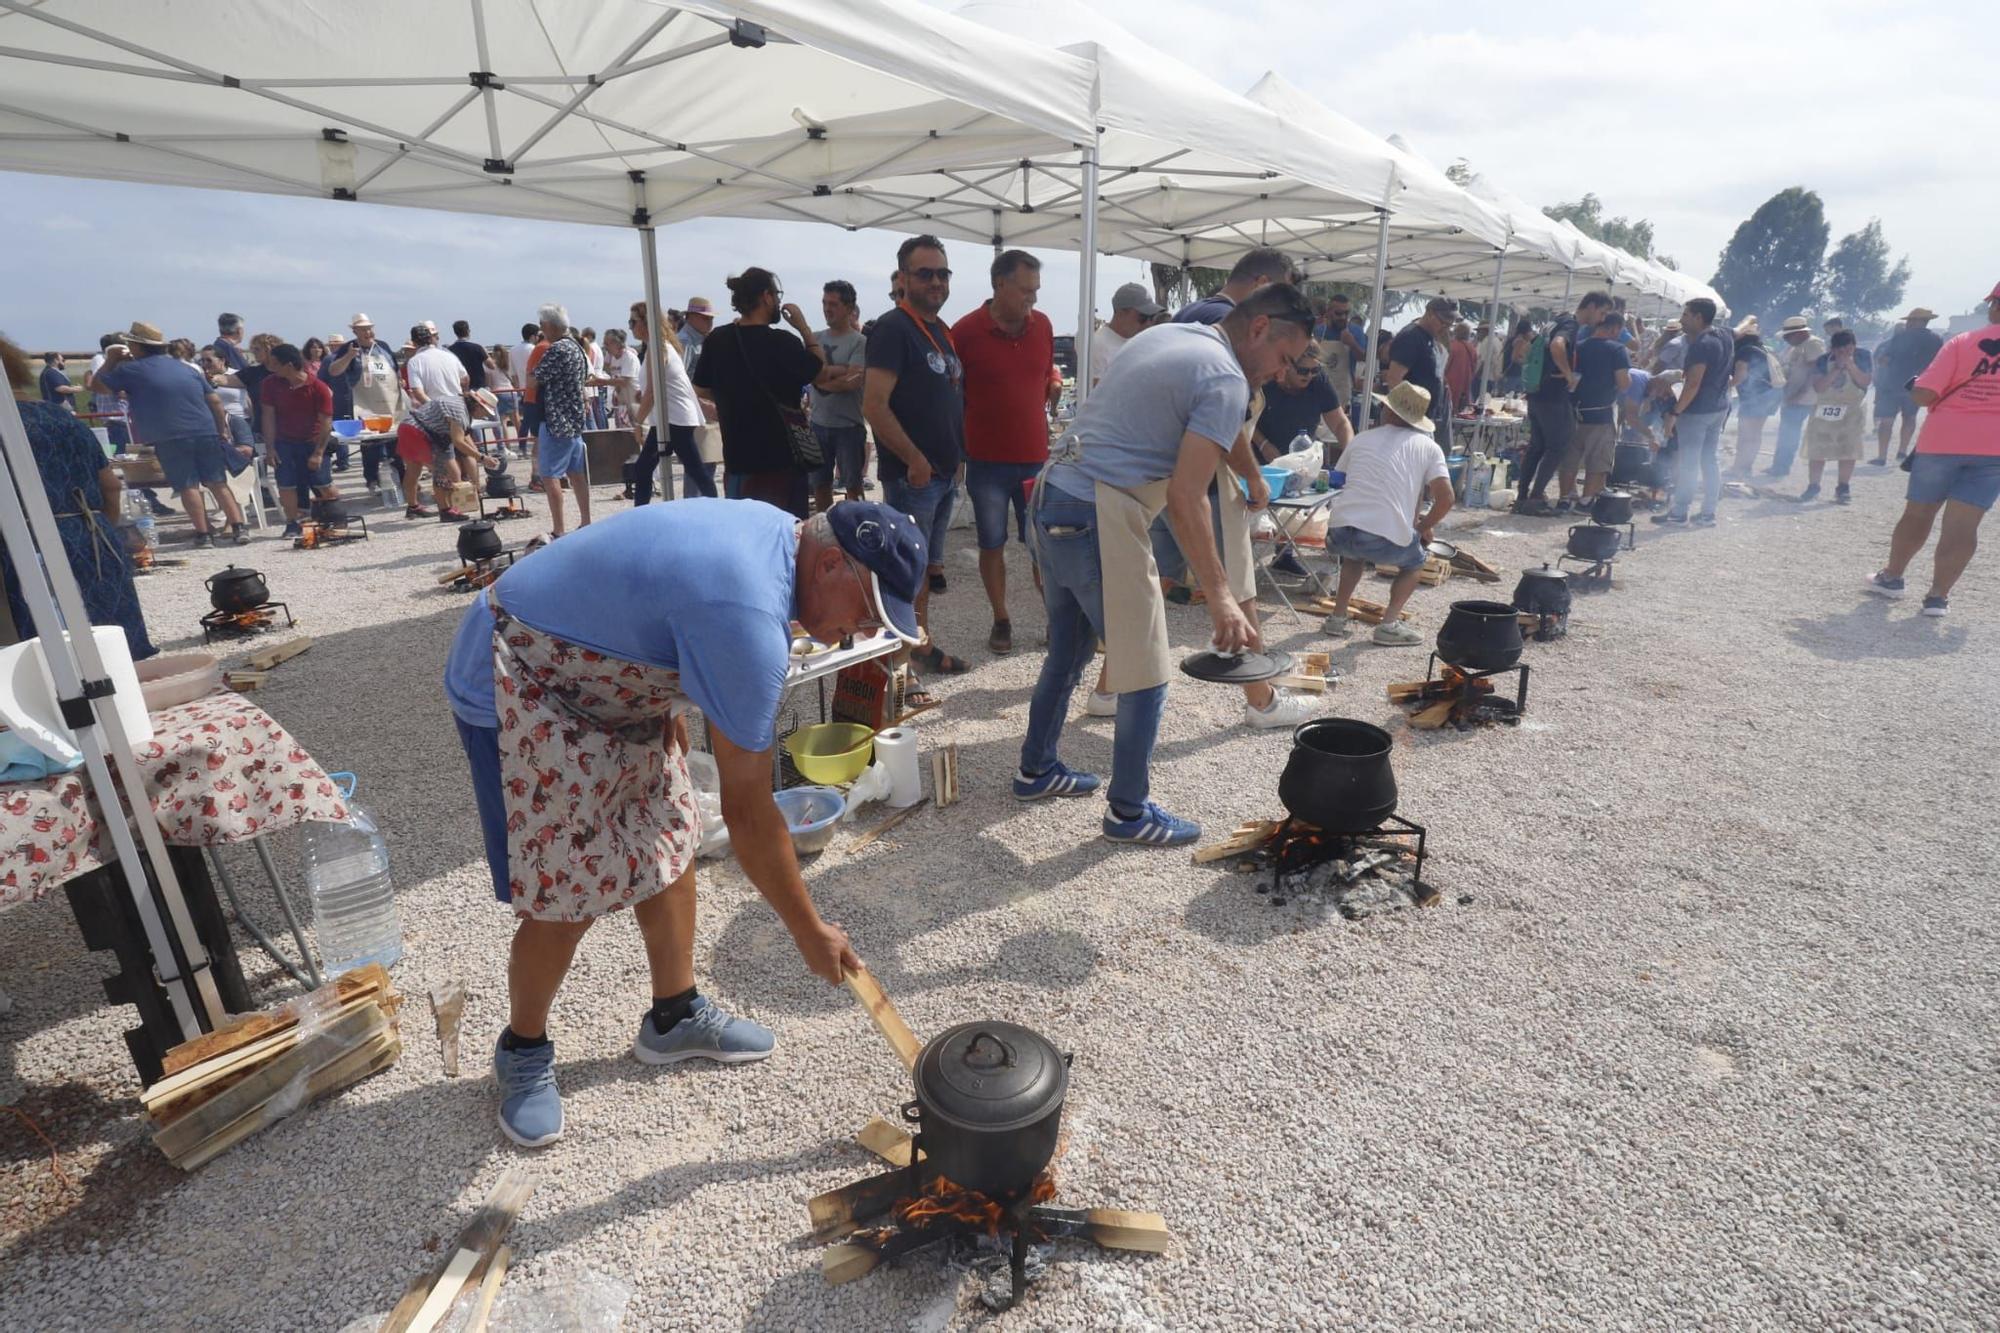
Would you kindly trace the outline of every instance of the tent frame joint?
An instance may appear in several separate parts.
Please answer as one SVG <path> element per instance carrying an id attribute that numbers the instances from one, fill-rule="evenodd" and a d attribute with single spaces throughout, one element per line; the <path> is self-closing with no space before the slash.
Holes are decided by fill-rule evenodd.
<path id="1" fill-rule="evenodd" d="M 483 160 L 482 168 L 484 172 L 490 175 L 511 176 L 515 171 L 515 165 L 511 160 L 503 158 L 487 158 Z"/>
<path id="2" fill-rule="evenodd" d="M 506 89 L 507 85 L 499 79 L 497 75 L 490 71 L 476 70 L 468 73 L 468 82 L 471 87 L 481 90 L 501 91 Z"/>
<path id="3" fill-rule="evenodd" d="M 92 700 L 112 697 L 114 690 L 113 682 L 107 678 L 83 680 L 80 695 L 59 699 L 59 705 L 64 724 L 73 731 L 95 725 L 95 716 L 91 704 Z"/>

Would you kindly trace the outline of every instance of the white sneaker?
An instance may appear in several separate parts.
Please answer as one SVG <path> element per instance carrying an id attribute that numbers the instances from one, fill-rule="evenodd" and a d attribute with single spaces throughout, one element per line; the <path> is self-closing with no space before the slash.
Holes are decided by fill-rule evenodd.
<path id="1" fill-rule="evenodd" d="M 1095 717 L 1115 717 L 1117 712 L 1118 697 L 1117 693 L 1101 693 L 1091 690 L 1086 704 L 1085 715 Z"/>
<path id="2" fill-rule="evenodd" d="M 1327 635 L 1337 637 L 1345 637 L 1351 633 L 1354 622 L 1351 617 L 1339 614 L 1330 614 L 1323 620 L 1322 631 Z"/>
<path id="3" fill-rule="evenodd" d="M 1269 729 L 1294 727 L 1316 715 L 1319 710 L 1319 700 L 1304 693 L 1293 693 L 1281 688 L 1274 688 L 1274 697 L 1268 708 L 1258 709 L 1246 700 L 1244 723 L 1254 728 Z"/>

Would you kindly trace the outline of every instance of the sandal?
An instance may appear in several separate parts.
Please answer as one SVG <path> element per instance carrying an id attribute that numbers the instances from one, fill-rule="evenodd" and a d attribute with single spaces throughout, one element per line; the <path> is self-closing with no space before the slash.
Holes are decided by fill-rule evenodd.
<path id="1" fill-rule="evenodd" d="M 938 702 L 915 676 L 911 676 L 908 680 L 904 691 L 902 703 L 904 715 L 935 706 Z"/>
<path id="2" fill-rule="evenodd" d="M 953 675 L 965 673 L 969 668 L 966 662 L 951 656 L 933 645 L 927 648 L 912 650 L 911 659 L 921 664 L 932 673 L 940 675 Z"/>

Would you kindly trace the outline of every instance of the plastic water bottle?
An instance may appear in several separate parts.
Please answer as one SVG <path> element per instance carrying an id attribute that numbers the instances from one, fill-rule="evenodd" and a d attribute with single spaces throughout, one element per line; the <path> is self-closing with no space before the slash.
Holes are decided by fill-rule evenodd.
<path id="1" fill-rule="evenodd" d="M 1306 431 L 1302 430 L 1295 435 L 1292 441 L 1288 452 L 1294 454 L 1304 453 L 1312 449 L 1316 442 L 1313 436 Z"/>
<path id="2" fill-rule="evenodd" d="M 306 879 L 313 907 L 314 928 L 323 972 L 328 980 L 371 962 L 389 967 L 402 956 L 400 921 L 391 880 L 387 845 L 370 813 L 352 798 L 357 779 L 350 773 L 330 774 L 337 781 L 344 779 L 344 797 L 351 816 L 346 824 L 308 822 L 303 835 Z"/>

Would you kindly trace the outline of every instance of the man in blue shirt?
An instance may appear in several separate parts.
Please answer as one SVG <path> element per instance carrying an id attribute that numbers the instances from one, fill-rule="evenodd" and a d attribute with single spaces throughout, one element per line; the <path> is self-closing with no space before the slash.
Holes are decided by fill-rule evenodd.
<path id="1" fill-rule="evenodd" d="M 1617 436 L 1617 401 L 1631 387 L 1630 359 L 1620 335 L 1624 332 L 1624 316 L 1614 309 L 1603 315 L 1596 326 L 1577 345 L 1575 367 L 1579 379 L 1573 397 L 1577 421 L 1561 472 L 1558 513 L 1579 506 L 1588 507 L 1605 485 L 1614 465 Z M 1579 503 L 1578 473 L 1583 475 L 1583 487 Z"/>
<path id="2" fill-rule="evenodd" d="M 105 348 L 105 361 L 90 383 L 94 393 L 112 396 L 123 393 L 128 400 L 134 436 L 152 448 L 169 487 L 178 493 L 194 530 L 195 547 L 215 546 L 201 490 L 205 487 L 215 498 L 238 545 L 247 540 L 242 513 L 227 483 L 227 453 L 235 450 L 220 399 L 200 374 L 168 354 L 166 337 L 155 326 L 135 321 L 119 342 Z"/>
<path id="3" fill-rule="evenodd" d="M 74 411 L 74 396 L 78 391 L 64 371 L 65 359 L 61 352 L 45 352 L 42 357 L 44 365 L 39 378 L 39 389 L 42 400 L 67 411 Z"/>
<path id="4" fill-rule="evenodd" d="M 1728 332 L 1714 327 L 1718 306 L 1709 298 L 1694 298 L 1684 305 L 1681 322 L 1687 348 L 1682 379 L 1676 404 L 1665 419 L 1665 433 L 1677 443 L 1676 476 L 1669 512 L 1651 516 L 1655 524 L 1689 522 L 1698 469 L 1702 485 L 1702 507 L 1693 513 L 1691 521 L 1698 526 L 1713 526 L 1721 489 L 1721 474 L 1717 456 L 1720 436 L 1729 412 L 1728 393 L 1735 344 Z"/>
<path id="5" fill-rule="evenodd" d="M 562 1133 L 562 1110 L 546 1026 L 550 1008 L 579 942 L 597 916 L 629 905 L 645 941 L 653 996 L 632 1050 L 640 1062 L 662 1064 L 697 1058 L 735 1064 L 765 1058 L 776 1042 L 768 1028 L 730 1016 L 696 992 L 693 976 L 695 877 L 691 859 L 665 867 L 642 856 L 595 864 L 620 827 L 640 829 L 690 852 L 701 831 L 694 803 L 664 796 L 689 791 L 683 703 L 702 710 L 720 778 L 722 814 L 738 864 L 779 915 L 813 974 L 833 984 L 861 966 L 842 929 L 818 916 L 800 874 L 786 822 L 772 796 L 772 744 L 788 677 L 791 621 L 826 643 L 882 625 L 908 643 L 917 638 L 913 598 L 926 565 L 923 539 L 907 518 L 875 502 L 842 502 L 805 522 L 762 502 L 699 498 L 629 510 L 577 531 L 515 563 L 468 610 L 453 643 L 443 683 L 469 763 L 495 895 L 519 917 L 509 960 L 509 1020 L 494 1053 L 503 1132 L 525 1147 L 542 1146 Z M 580 863 L 591 888 L 550 899 L 548 878 Z M 538 836 L 537 812 L 575 809 L 554 849 Z M 658 792 L 642 783 L 664 746 L 668 773 Z M 651 711 L 635 722 L 634 697 Z M 531 657 L 538 642 L 554 651 Z"/>

